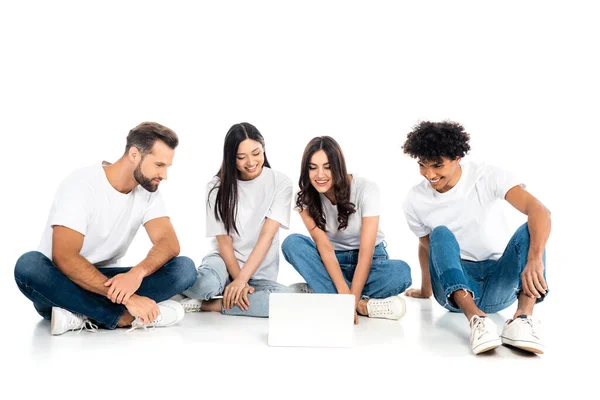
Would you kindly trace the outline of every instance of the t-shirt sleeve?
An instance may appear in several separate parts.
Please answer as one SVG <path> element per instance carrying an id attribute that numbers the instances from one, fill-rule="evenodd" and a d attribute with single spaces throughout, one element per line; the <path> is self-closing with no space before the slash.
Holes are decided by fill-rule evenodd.
<path id="1" fill-rule="evenodd" d="M 379 188 L 377 184 L 373 182 L 368 182 L 363 191 L 361 205 L 361 217 L 379 216 L 381 211 L 380 204 L 380 192 Z"/>
<path id="2" fill-rule="evenodd" d="M 494 197 L 501 199 L 505 199 L 507 192 L 515 186 L 520 186 L 525 187 L 525 185 L 521 182 L 511 173 L 497 167 L 491 166 L 487 166 L 488 170 L 485 175 L 488 187 Z"/>
<path id="3" fill-rule="evenodd" d="M 291 181 L 288 177 L 281 175 L 281 177 L 276 184 L 274 199 L 269 210 L 268 211 L 266 217 L 280 223 L 281 227 L 288 229 L 290 222 L 291 205 L 293 192 L 293 186 Z"/>
<path id="4" fill-rule="evenodd" d="M 430 234 L 431 230 L 429 227 L 422 223 L 417 214 L 411 198 L 408 196 L 404 203 L 404 211 L 406 220 L 411 231 L 419 238 L 424 237 Z"/>
<path id="5" fill-rule="evenodd" d="M 218 189 L 216 186 L 217 182 L 213 181 L 206 186 L 205 206 L 206 212 L 206 237 L 214 237 L 214 236 L 227 234 L 224 224 L 216 218 L 214 213 Z"/>
<path id="6" fill-rule="evenodd" d="M 164 201 L 160 192 L 154 192 L 151 196 L 148 206 L 144 214 L 142 221 L 142 225 L 154 219 L 168 216 L 167 210 Z"/>
<path id="7" fill-rule="evenodd" d="M 58 225 L 67 227 L 80 233 L 85 236 L 92 219 L 94 211 L 94 195 L 92 190 L 85 182 L 79 181 L 65 181 L 59 187 L 56 194 L 49 218 L 49 225 L 53 227 Z"/>

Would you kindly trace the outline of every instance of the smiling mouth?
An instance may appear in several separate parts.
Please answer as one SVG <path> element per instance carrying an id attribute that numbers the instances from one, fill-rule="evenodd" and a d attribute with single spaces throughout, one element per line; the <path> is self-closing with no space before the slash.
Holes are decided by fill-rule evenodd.
<path id="1" fill-rule="evenodd" d="M 259 165 L 256 165 L 252 167 L 245 167 L 246 170 L 250 172 L 255 172 L 258 166 Z"/>
<path id="2" fill-rule="evenodd" d="M 436 184 L 440 182 L 441 178 L 436 178 L 438 179 L 431 179 L 429 180 L 431 184 Z"/>

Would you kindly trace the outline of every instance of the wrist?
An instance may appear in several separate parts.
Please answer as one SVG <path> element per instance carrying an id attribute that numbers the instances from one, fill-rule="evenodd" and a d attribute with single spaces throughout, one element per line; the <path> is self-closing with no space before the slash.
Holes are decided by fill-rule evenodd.
<path id="1" fill-rule="evenodd" d="M 138 264 L 138 265 L 132 268 L 128 271 L 131 275 L 132 274 L 141 280 L 145 278 L 147 275 L 147 273 L 144 267 Z"/>
<path id="2" fill-rule="evenodd" d="M 530 262 L 542 262 L 543 260 L 543 253 L 544 253 L 543 249 L 539 250 L 532 248 L 531 247 L 528 253 L 528 258 L 526 259 Z"/>

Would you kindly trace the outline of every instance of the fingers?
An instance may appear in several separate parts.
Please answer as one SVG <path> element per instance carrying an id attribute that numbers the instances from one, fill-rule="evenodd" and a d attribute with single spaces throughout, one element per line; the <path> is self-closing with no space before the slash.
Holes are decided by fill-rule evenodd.
<path id="1" fill-rule="evenodd" d="M 248 292 L 247 290 L 243 290 L 241 295 L 240 298 L 238 305 L 242 310 L 247 311 L 250 303 L 249 302 L 248 295 L 247 297 Z"/>
<path id="2" fill-rule="evenodd" d="M 107 287 L 111 285 L 113 281 L 114 277 L 109 279 L 104 283 L 104 286 Z"/>
<path id="3" fill-rule="evenodd" d="M 118 294 L 117 299 L 117 301 L 115 301 L 119 304 L 122 304 L 124 300 L 125 297 L 128 296 L 128 293 L 124 291 L 122 291 Z"/>
<path id="4" fill-rule="evenodd" d="M 224 309 L 229 310 L 230 308 L 230 295 L 231 291 L 229 286 L 227 286 L 223 294 L 223 305 Z"/>
<path id="5" fill-rule="evenodd" d="M 538 279 L 541 284 L 543 289 L 543 293 L 545 294 L 548 288 L 547 289 L 547 284 L 543 275 L 543 272 L 538 272 Z"/>

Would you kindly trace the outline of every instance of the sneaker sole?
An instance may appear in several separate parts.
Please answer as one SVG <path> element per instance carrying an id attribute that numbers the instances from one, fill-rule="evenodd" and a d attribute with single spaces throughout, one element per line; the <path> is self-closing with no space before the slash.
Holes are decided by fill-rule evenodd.
<path id="1" fill-rule="evenodd" d="M 491 341 L 484 343 L 483 343 L 472 349 L 474 354 L 480 354 L 494 349 L 500 346 L 502 343 L 500 339 L 495 340 Z"/>
<path id="2" fill-rule="evenodd" d="M 544 354 L 544 346 L 538 343 L 527 341 L 512 340 L 504 337 L 502 337 L 502 344 L 507 345 L 536 354 Z"/>

